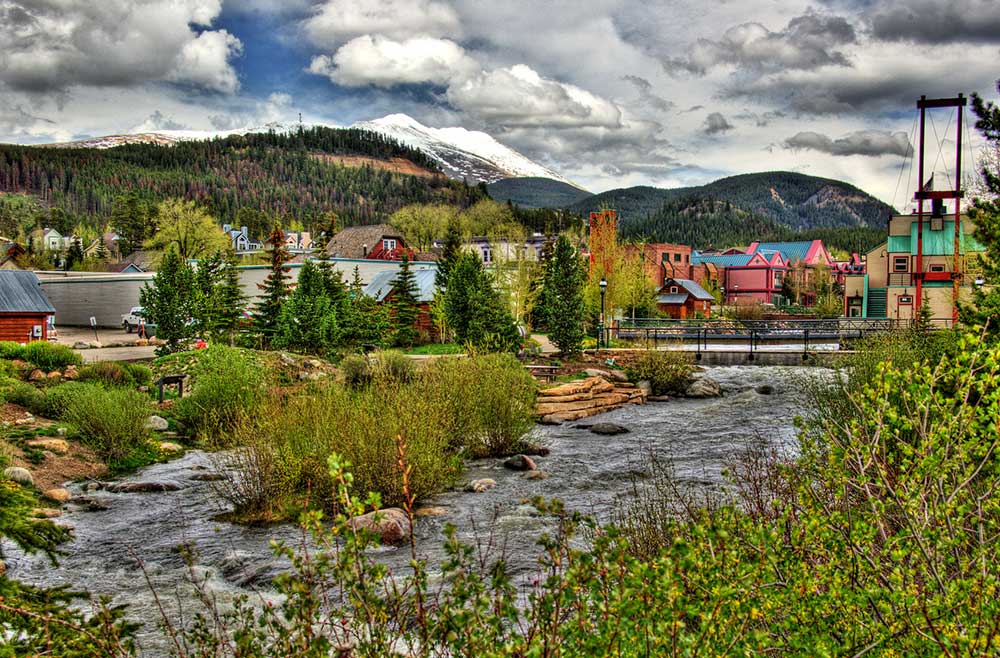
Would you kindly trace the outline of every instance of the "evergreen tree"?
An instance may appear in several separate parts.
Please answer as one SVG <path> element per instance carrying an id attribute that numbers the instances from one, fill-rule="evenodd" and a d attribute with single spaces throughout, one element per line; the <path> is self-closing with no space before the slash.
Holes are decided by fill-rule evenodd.
<path id="1" fill-rule="evenodd" d="M 84 256 L 81 242 L 79 237 L 75 237 L 68 248 L 64 261 L 64 268 L 67 272 L 83 262 Z"/>
<path id="2" fill-rule="evenodd" d="M 1000 337 L 1000 105 L 985 102 L 979 95 L 973 93 L 973 110 L 977 117 L 976 127 L 987 141 L 987 147 L 981 170 L 984 195 L 976 198 L 970 215 L 976 225 L 975 239 L 986 248 L 986 253 L 979 259 L 985 284 L 974 289 L 974 307 L 960 307 L 960 317 L 964 323 L 986 327 L 993 338 Z M 1000 80 L 997 85 L 1000 92 Z"/>
<path id="3" fill-rule="evenodd" d="M 151 236 L 155 228 L 154 218 L 147 204 L 134 192 L 115 198 L 110 219 L 110 223 L 119 236 L 118 245 L 121 257 L 125 257 L 142 248 L 143 243 Z"/>
<path id="4" fill-rule="evenodd" d="M 277 332 L 278 322 L 282 306 L 289 293 L 288 273 L 290 269 L 286 264 L 290 258 L 285 243 L 284 234 L 279 224 L 275 224 L 267 240 L 267 244 L 270 245 L 270 271 L 263 284 L 258 284 L 258 288 L 262 291 L 261 298 L 254 307 L 255 315 L 255 330 L 261 337 L 265 345 L 270 345 Z"/>
<path id="5" fill-rule="evenodd" d="M 233 260 L 225 258 L 221 252 L 216 252 L 213 256 L 200 260 L 193 276 L 193 314 L 194 326 L 198 332 L 206 336 L 224 337 L 233 345 L 236 330 L 242 321 L 247 299 L 243 293 L 239 281 L 239 273 Z"/>
<path id="6" fill-rule="evenodd" d="M 156 350 L 159 356 L 182 350 L 185 341 L 191 337 L 194 326 L 189 322 L 193 312 L 193 277 L 190 267 L 180 257 L 174 249 L 168 249 L 152 282 L 151 286 L 147 284 L 140 292 L 140 301 L 145 319 L 156 326 L 156 336 L 166 342 Z"/>
<path id="7" fill-rule="evenodd" d="M 449 274 L 461 252 L 462 238 L 459 226 L 458 221 L 453 219 L 448 224 L 441 255 L 438 260 L 435 278 L 435 286 L 439 289 L 445 289 L 447 285 Z"/>
<path id="8" fill-rule="evenodd" d="M 408 256 L 404 254 L 397 275 L 392 283 L 393 291 L 392 305 L 394 332 L 394 341 L 397 346 L 409 347 L 415 343 L 418 337 L 418 332 L 415 325 L 418 319 L 420 310 L 417 295 L 419 291 L 414 274 L 410 268 Z"/>
<path id="9" fill-rule="evenodd" d="M 244 315 L 248 299 L 244 293 L 240 284 L 239 273 L 235 261 L 230 258 L 225 263 L 215 293 L 219 300 L 217 317 L 214 324 L 216 331 L 228 337 L 229 346 L 233 345 L 235 341 L 235 335 L 244 319 Z"/>
<path id="10" fill-rule="evenodd" d="M 520 336 L 509 310 L 491 284 L 490 277 L 485 271 L 478 256 L 471 253 L 461 253 L 448 275 L 448 285 L 444 299 L 445 315 L 458 343 L 470 345 L 476 349 L 488 351 L 514 351 L 520 346 Z"/>
<path id="11" fill-rule="evenodd" d="M 323 274 L 312 261 L 307 261 L 300 270 L 297 284 L 282 306 L 278 319 L 274 341 L 274 346 L 300 351 L 323 352 L 336 346 L 339 336 L 336 313 L 331 304 Z"/>
<path id="12" fill-rule="evenodd" d="M 543 310 L 548 328 L 550 340 L 559 348 L 561 354 L 567 355 L 575 354 L 581 352 L 584 335 L 583 327 L 585 310 L 583 291 L 585 278 L 583 267 L 576 250 L 565 236 L 560 236 L 555 244 L 553 254 L 546 264 L 544 286 L 547 291 L 543 298 L 546 305 Z"/>
<path id="13" fill-rule="evenodd" d="M 99 234 L 98 239 L 97 245 L 95 253 L 95 258 L 100 261 L 105 261 L 109 258 L 109 253 L 104 239 L 103 234 Z"/>

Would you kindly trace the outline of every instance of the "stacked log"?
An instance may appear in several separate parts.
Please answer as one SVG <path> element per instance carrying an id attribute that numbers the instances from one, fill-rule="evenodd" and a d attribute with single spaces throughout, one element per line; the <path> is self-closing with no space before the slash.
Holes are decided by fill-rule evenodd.
<path id="1" fill-rule="evenodd" d="M 646 392 L 629 382 L 613 382 L 597 375 L 581 380 L 541 390 L 536 405 L 536 414 L 543 423 L 557 423 L 576 420 L 609 411 L 630 404 L 644 404 L 646 400 Z"/>

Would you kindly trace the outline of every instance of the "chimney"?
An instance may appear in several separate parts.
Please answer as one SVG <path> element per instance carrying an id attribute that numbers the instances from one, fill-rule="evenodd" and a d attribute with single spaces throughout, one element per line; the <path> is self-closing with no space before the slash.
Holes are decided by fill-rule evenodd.
<path id="1" fill-rule="evenodd" d="M 368 248 L 367 244 L 363 244 L 362 246 L 363 250 L 363 258 L 366 258 L 368 254 Z"/>

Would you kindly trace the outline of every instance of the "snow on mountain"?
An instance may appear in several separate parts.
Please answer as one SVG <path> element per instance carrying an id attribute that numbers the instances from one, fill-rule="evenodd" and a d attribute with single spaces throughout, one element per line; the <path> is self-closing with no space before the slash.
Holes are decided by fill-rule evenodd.
<path id="1" fill-rule="evenodd" d="M 508 178 L 533 177 L 549 178 L 575 186 L 571 181 L 499 142 L 487 133 L 467 130 L 461 127 L 431 128 L 404 114 L 393 114 L 377 119 L 355 123 L 351 127 L 380 133 L 410 147 L 419 149 L 434 159 L 446 174 L 457 179 L 467 179 L 470 183 L 481 182 L 489 183 Z M 173 130 L 104 136 L 76 141 L 47 145 L 55 147 L 96 148 L 102 149 L 135 143 L 148 143 L 171 145 L 181 141 L 210 139 L 254 132 L 288 132 L 298 129 L 298 123 L 270 123 L 255 128 L 218 131 Z M 335 129 L 342 126 L 327 126 Z"/>
<path id="2" fill-rule="evenodd" d="M 427 127 L 405 114 L 393 114 L 378 119 L 355 123 L 351 127 L 364 129 L 383 134 L 411 147 L 420 149 L 433 158 L 447 174 L 455 178 L 491 183 L 502 179 L 516 177 L 540 177 L 554 179 L 574 186 L 571 181 L 502 144 L 484 132 L 471 131 L 461 127 L 441 128 Z"/>

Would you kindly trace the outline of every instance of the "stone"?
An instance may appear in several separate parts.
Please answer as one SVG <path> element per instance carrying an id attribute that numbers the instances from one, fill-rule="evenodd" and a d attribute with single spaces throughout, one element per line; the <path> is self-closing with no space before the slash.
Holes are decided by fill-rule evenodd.
<path id="1" fill-rule="evenodd" d="M 91 512 L 106 511 L 110 508 L 107 502 L 103 500 L 87 496 L 78 496 L 73 499 L 73 504 L 78 506 L 85 511 Z"/>
<path id="2" fill-rule="evenodd" d="M 23 360 L 19 359 L 15 359 L 10 362 L 12 367 L 16 369 L 21 370 L 28 368 L 30 364 Z"/>
<path id="3" fill-rule="evenodd" d="M 90 493 L 95 492 L 101 489 L 102 485 L 97 482 L 91 482 L 84 486 L 84 491 Z"/>
<path id="4" fill-rule="evenodd" d="M 58 427 L 56 431 L 58 436 L 66 436 L 69 430 L 65 427 Z"/>
<path id="5" fill-rule="evenodd" d="M 589 430 L 593 427 L 593 423 L 579 423 L 572 426 L 573 429 Z"/>
<path id="6" fill-rule="evenodd" d="M 0 560 L 0 577 L 1 577 L 5 576 L 7 572 L 7 568 L 6 563 L 2 560 Z"/>
<path id="7" fill-rule="evenodd" d="M 90 348 L 95 349 L 100 349 L 104 346 L 103 345 L 100 341 L 94 340 L 96 341 L 90 341 L 88 344 Z"/>
<path id="8" fill-rule="evenodd" d="M 496 487 L 496 480 L 489 478 L 484 478 L 471 481 L 466 485 L 465 490 L 469 492 L 478 493 L 482 493 Z"/>
<path id="9" fill-rule="evenodd" d="M 609 436 L 627 433 L 630 431 L 623 426 L 614 423 L 606 422 L 597 423 L 590 427 L 590 432 L 596 434 Z"/>
<path id="10" fill-rule="evenodd" d="M 307 371 L 303 370 L 298 373 L 298 379 L 301 381 L 315 381 L 320 380 L 326 377 L 326 373 L 319 371 Z"/>
<path id="11" fill-rule="evenodd" d="M 383 545 L 397 545 L 403 543 L 408 538 L 411 528 L 409 519 L 405 511 L 399 508 L 387 508 L 350 519 L 349 524 L 356 529 L 369 531 L 378 537 Z"/>
<path id="12" fill-rule="evenodd" d="M 647 401 L 654 402 L 667 402 L 673 400 L 673 397 L 669 395 L 651 395 L 647 397 Z"/>
<path id="13" fill-rule="evenodd" d="M 64 503 L 69 501 L 72 497 L 71 493 L 66 488 L 55 488 L 47 490 L 43 493 L 43 497 L 59 503 Z"/>
<path id="14" fill-rule="evenodd" d="M 135 493 L 168 492 L 177 491 L 183 488 L 179 483 L 170 481 L 151 481 L 143 482 L 119 482 L 108 485 L 107 490 L 113 493 Z"/>
<path id="15" fill-rule="evenodd" d="M 538 418 L 536 422 L 541 425 L 557 426 L 562 425 L 562 421 L 558 420 L 558 419 L 551 416 L 543 416 Z"/>
<path id="16" fill-rule="evenodd" d="M 60 371 L 56 370 L 52 371 L 47 374 L 47 378 L 50 380 L 57 380 L 62 378 L 62 374 Z"/>
<path id="17" fill-rule="evenodd" d="M 764 395 L 772 395 L 774 392 L 774 387 L 768 384 L 764 384 L 756 387 L 755 391 L 759 394 Z"/>
<path id="18" fill-rule="evenodd" d="M 303 367 L 311 369 L 318 369 L 322 367 L 322 361 L 315 359 L 306 359 L 303 363 Z"/>
<path id="19" fill-rule="evenodd" d="M 15 420 L 14 424 L 18 426 L 22 426 L 29 425 L 35 422 L 35 418 L 29 414 L 27 414 L 23 417 Z"/>
<path id="20" fill-rule="evenodd" d="M 72 381 L 78 379 L 79 373 L 76 366 L 70 365 L 64 370 L 63 374 L 63 378 L 67 380 Z"/>
<path id="21" fill-rule="evenodd" d="M 643 394 L 647 397 L 653 394 L 653 388 L 651 382 L 647 380 L 642 380 L 636 383 L 636 388 L 643 392 Z"/>
<path id="22" fill-rule="evenodd" d="M 204 472 L 200 473 L 197 473 L 190 478 L 190 480 L 208 482 L 225 480 L 226 476 L 222 474 L 213 472 Z"/>
<path id="23" fill-rule="evenodd" d="M 538 469 L 535 463 L 531 458 L 521 454 L 509 458 L 503 462 L 503 466 L 509 470 L 522 471 L 530 471 Z"/>
<path id="24" fill-rule="evenodd" d="M 73 345 L 73 349 L 78 350 L 89 349 L 90 347 L 89 343 L 82 341 L 76 341 Z"/>
<path id="25" fill-rule="evenodd" d="M 61 510 L 53 508 L 36 508 L 32 510 L 32 515 L 36 518 L 48 519 L 61 517 L 62 512 Z"/>
<path id="26" fill-rule="evenodd" d="M 544 471 L 540 470 L 534 470 L 528 472 L 524 474 L 524 479 L 528 480 L 537 481 L 548 479 L 549 474 Z"/>
<path id="27" fill-rule="evenodd" d="M 145 347 L 150 345 L 150 341 L 147 339 L 140 339 L 137 339 L 134 343 L 135 346 L 141 346 Z"/>
<path id="28" fill-rule="evenodd" d="M 414 512 L 414 516 L 419 518 L 428 517 L 438 517 L 447 515 L 450 511 L 449 508 L 442 506 L 426 506 L 417 508 Z"/>
<path id="29" fill-rule="evenodd" d="M 600 377 L 606 379 L 611 379 L 611 373 L 606 370 L 595 368 L 587 368 L 582 372 L 589 377 Z"/>
<path id="30" fill-rule="evenodd" d="M 32 381 L 43 381 L 47 379 L 47 376 L 45 372 L 39 369 L 35 369 L 30 373 L 29 378 Z"/>
<path id="31" fill-rule="evenodd" d="M 176 443 L 164 441 L 159 443 L 159 448 L 161 452 L 168 453 L 172 454 L 183 453 L 185 449 L 184 447 Z"/>
<path id="32" fill-rule="evenodd" d="M 66 455 L 69 451 L 69 444 L 65 439 L 53 438 L 38 438 L 27 441 L 26 445 L 33 448 L 44 450 L 60 455 Z"/>
<path id="33" fill-rule="evenodd" d="M 155 431 L 164 431 L 168 429 L 169 425 L 168 421 L 162 417 L 157 415 L 152 415 L 146 420 L 145 428 Z"/>
<path id="34" fill-rule="evenodd" d="M 628 378 L 627 374 L 623 371 L 619 369 L 614 369 L 609 371 L 612 380 L 616 382 L 623 383 L 628 382 Z"/>
<path id="35" fill-rule="evenodd" d="M 721 386 L 713 379 L 706 377 L 700 377 L 690 384 L 685 392 L 685 396 L 691 398 L 703 398 L 718 397 L 722 395 Z"/>
<path id="36" fill-rule="evenodd" d="M 552 451 L 547 447 L 538 445 L 534 445 L 528 444 L 523 450 L 522 454 L 526 455 L 537 456 L 548 456 Z"/>
<path id="37" fill-rule="evenodd" d="M 291 355 L 285 352 L 281 352 L 278 358 L 281 363 L 287 366 L 296 366 L 296 359 Z"/>
<path id="38" fill-rule="evenodd" d="M 34 485 L 33 477 L 30 471 L 22 467 L 11 466 L 3 470 L 4 476 L 13 481 L 23 485 L 30 486 Z"/>

